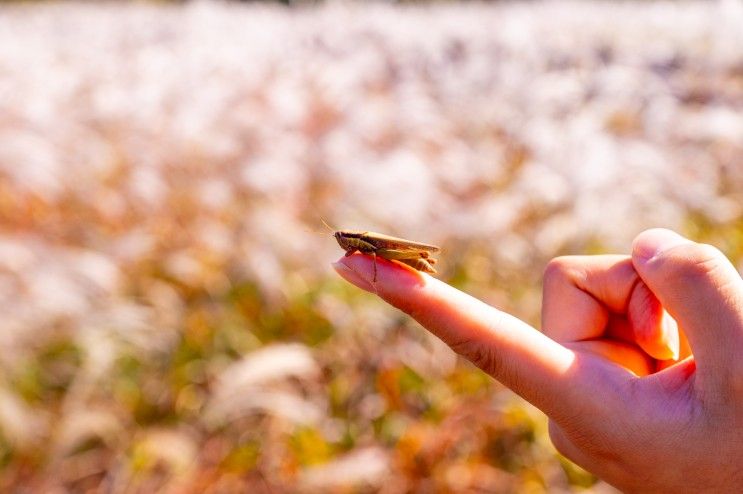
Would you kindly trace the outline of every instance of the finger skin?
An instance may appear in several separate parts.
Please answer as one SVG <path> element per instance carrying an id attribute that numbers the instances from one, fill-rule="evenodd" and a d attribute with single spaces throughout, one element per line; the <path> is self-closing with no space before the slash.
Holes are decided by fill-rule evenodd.
<path id="1" fill-rule="evenodd" d="M 700 382 L 714 386 L 713 395 L 724 394 L 727 381 L 734 380 L 734 375 L 743 371 L 740 356 L 743 351 L 743 289 L 743 281 L 733 266 L 719 250 L 711 246 L 690 241 L 668 230 L 657 229 L 644 232 L 638 236 L 633 245 L 633 263 L 639 275 L 686 334 L 698 365 Z"/>
<path id="2" fill-rule="evenodd" d="M 587 412 L 596 407 L 605 408 L 609 402 L 608 393 L 600 397 L 593 387 L 598 375 L 606 375 L 605 379 L 626 380 L 630 375 L 605 365 L 602 360 L 587 354 L 578 354 L 554 341 L 520 320 L 488 305 L 432 277 L 388 260 L 377 258 L 377 282 L 372 286 L 372 260 L 367 256 L 359 254 L 343 258 L 333 265 L 342 277 L 363 289 L 377 294 L 389 303 L 407 313 L 455 350 L 549 415 L 557 419 Z"/>
<path id="3" fill-rule="evenodd" d="M 629 334 L 620 335 L 622 339 L 636 344 L 652 357 L 662 360 L 678 358 L 679 350 L 679 340 L 677 327 L 663 324 L 663 310 L 661 305 L 640 279 L 629 256 L 603 255 L 599 256 L 564 256 L 553 259 L 547 266 L 544 276 L 542 319 L 542 330 L 549 336 L 559 342 L 583 341 L 610 336 L 611 320 L 617 315 L 625 317 L 628 321 Z"/>

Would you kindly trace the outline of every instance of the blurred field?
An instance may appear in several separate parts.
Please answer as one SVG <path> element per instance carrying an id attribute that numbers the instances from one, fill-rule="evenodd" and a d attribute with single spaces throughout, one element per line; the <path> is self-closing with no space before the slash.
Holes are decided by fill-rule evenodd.
<path id="1" fill-rule="evenodd" d="M 408 319 L 337 279 L 328 264 L 342 253 L 320 223 L 375 230 L 442 245 L 441 278 L 538 326 L 541 269 L 552 256 L 568 253 L 626 252 L 634 235 L 648 226 L 667 226 L 716 244 L 743 267 L 743 5 L 729 3 L 651 3 L 447 4 L 424 7 L 342 4 L 302 9 L 200 2 L 180 6 L 51 4 L 0 7 L 0 488 L 1 492 L 215 492 L 566 492 L 610 489 L 562 459 L 550 447 L 544 416 L 467 364 Z"/>

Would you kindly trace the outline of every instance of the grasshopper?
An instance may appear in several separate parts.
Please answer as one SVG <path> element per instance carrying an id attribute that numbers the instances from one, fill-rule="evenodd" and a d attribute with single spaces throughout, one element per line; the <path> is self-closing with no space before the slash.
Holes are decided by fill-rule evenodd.
<path id="1" fill-rule="evenodd" d="M 441 250 L 436 246 L 412 241 L 374 232 L 349 230 L 341 230 L 332 232 L 338 243 L 346 252 L 347 257 L 357 251 L 372 255 L 374 259 L 374 274 L 372 283 L 376 283 L 377 271 L 376 260 L 377 256 L 403 263 L 417 270 L 429 273 L 437 273 L 433 266 L 437 261 L 430 255 Z"/>

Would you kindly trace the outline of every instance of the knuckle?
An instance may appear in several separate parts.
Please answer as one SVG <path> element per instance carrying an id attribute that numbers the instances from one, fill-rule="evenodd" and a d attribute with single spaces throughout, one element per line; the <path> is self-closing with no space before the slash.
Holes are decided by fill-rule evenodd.
<path id="1" fill-rule="evenodd" d="M 605 463 L 616 461 L 616 454 L 613 450 L 615 445 L 607 442 L 603 437 L 601 430 L 589 427 L 586 423 L 567 424 L 567 429 L 554 420 L 550 420 L 548 426 L 548 432 L 551 442 L 560 454 L 570 459 L 575 456 L 576 452 L 580 452 L 585 455 L 599 459 Z"/>
<path id="2" fill-rule="evenodd" d="M 462 356 L 471 362 L 476 366 L 491 376 L 500 376 L 502 369 L 502 362 L 497 353 L 491 346 L 477 340 L 471 339 L 464 340 L 450 343 L 450 347 L 458 354 Z"/>
<path id="3" fill-rule="evenodd" d="M 719 269 L 724 263 L 725 257 L 718 249 L 711 245 L 705 244 L 693 244 L 691 243 L 678 246 L 667 252 L 666 255 L 661 255 L 659 260 L 661 265 L 660 268 L 673 274 L 690 280 L 698 279 L 707 277 Z"/>
<path id="4" fill-rule="evenodd" d="M 564 456 L 569 458 L 571 453 L 570 448 L 572 446 L 562 430 L 554 420 L 549 420 L 548 425 L 548 433 L 550 440 L 557 451 Z"/>
<path id="5" fill-rule="evenodd" d="M 556 281 L 560 281 L 571 278 L 571 274 L 576 271 L 576 256 L 560 256 L 550 260 L 547 264 L 544 270 L 543 277 L 545 284 Z"/>

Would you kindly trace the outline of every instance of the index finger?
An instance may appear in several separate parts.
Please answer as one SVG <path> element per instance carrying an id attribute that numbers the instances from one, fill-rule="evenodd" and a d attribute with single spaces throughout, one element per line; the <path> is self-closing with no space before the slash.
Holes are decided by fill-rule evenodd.
<path id="1" fill-rule="evenodd" d="M 401 265 L 378 257 L 376 282 L 372 284 L 374 268 L 372 258 L 358 254 L 341 259 L 333 266 L 343 278 L 361 288 L 377 294 L 387 302 L 407 313 L 456 351 L 553 418 L 558 419 L 588 411 L 606 401 L 607 396 L 596 392 L 595 382 L 602 380 L 600 374 L 621 378 L 622 374 L 614 373 L 596 357 L 575 352 L 557 343 L 526 323 L 511 315 L 488 305 L 432 277 Z M 608 386 L 615 390 L 619 386 Z"/>

